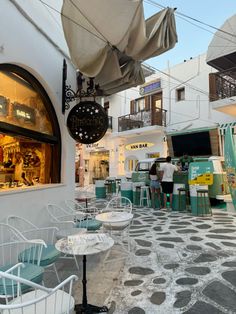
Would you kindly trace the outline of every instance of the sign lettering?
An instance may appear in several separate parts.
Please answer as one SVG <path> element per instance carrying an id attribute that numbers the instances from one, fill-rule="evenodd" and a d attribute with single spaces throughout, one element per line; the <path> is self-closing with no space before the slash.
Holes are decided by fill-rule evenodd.
<path id="1" fill-rule="evenodd" d="M 156 90 L 161 88 L 161 82 L 159 79 L 158 81 L 152 82 L 151 82 L 148 84 L 140 87 L 140 92 L 139 90 L 140 95 L 144 95 L 152 92 Z"/>
<path id="2" fill-rule="evenodd" d="M 17 119 L 22 119 L 26 122 L 30 122 L 34 124 L 35 122 L 35 113 L 34 109 L 25 105 L 18 103 L 14 102 L 16 103 L 13 103 L 13 116 Z"/>
<path id="3" fill-rule="evenodd" d="M 153 146 L 154 144 L 155 143 L 143 142 L 137 142 L 139 143 L 135 143 L 129 144 L 125 146 L 126 150 L 139 150 L 148 148 Z"/>

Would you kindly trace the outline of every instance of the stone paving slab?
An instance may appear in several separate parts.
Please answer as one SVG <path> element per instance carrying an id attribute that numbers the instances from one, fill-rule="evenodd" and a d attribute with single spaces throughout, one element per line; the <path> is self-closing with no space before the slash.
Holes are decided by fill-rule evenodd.
<path id="1" fill-rule="evenodd" d="M 131 234 L 133 246 L 132 253 L 122 269 L 112 290 L 106 302 L 110 308 L 109 313 L 120 314 L 137 314 L 174 313 L 201 314 L 236 313 L 236 252 L 235 248 L 236 242 L 236 215 L 222 211 L 213 209 L 213 217 L 194 217 L 189 214 L 163 211 L 155 211 L 151 209 L 136 209 Z"/>

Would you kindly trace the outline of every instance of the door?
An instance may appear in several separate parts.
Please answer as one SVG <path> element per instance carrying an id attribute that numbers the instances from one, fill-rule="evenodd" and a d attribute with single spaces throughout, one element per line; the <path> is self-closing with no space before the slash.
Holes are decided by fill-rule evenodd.
<path id="1" fill-rule="evenodd" d="M 162 93 L 158 93 L 151 96 L 151 101 L 152 119 L 152 125 L 158 125 L 162 126 L 163 125 L 162 108 Z"/>

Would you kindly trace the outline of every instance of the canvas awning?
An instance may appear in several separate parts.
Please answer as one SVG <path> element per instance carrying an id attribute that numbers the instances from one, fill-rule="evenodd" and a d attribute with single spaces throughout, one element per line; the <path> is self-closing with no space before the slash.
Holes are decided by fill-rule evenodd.
<path id="1" fill-rule="evenodd" d="M 167 8 L 159 12 L 148 19 L 144 20 L 142 0 L 95 0 L 91 1 L 85 0 L 64 0 L 62 8 L 62 22 L 65 36 L 69 49 L 72 61 L 83 74 L 89 77 L 95 77 L 95 80 L 108 95 L 130 87 L 139 85 L 144 83 L 144 77 L 141 66 L 141 62 L 153 57 L 157 56 L 174 47 L 177 41 L 176 27 L 174 13 L 174 9 Z"/>
<path id="2" fill-rule="evenodd" d="M 208 48 L 206 60 L 206 63 L 220 71 L 231 69 L 236 66 L 236 14 L 226 20 L 222 27 L 215 34 Z"/>

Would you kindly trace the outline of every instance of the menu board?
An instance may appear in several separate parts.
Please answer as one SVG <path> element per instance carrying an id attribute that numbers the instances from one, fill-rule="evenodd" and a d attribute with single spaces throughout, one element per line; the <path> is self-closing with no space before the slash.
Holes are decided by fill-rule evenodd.
<path id="1" fill-rule="evenodd" d="M 3 97 L 5 96 L 0 96 L 0 116 L 7 116 L 8 114 L 8 103 L 7 98 Z"/>
<path id="2" fill-rule="evenodd" d="M 15 102 L 13 104 L 13 116 L 17 119 L 22 119 L 26 122 L 32 122 L 30 123 L 35 124 L 35 110 L 32 108 L 28 106 Z"/>
<path id="3" fill-rule="evenodd" d="M 192 185 L 198 184 L 205 185 L 212 185 L 213 183 L 213 167 L 212 162 L 207 161 L 205 162 L 194 162 L 190 163 L 189 170 L 189 184 Z"/>
<path id="4" fill-rule="evenodd" d="M 107 241 L 107 237 L 106 234 L 102 233 L 98 234 L 88 234 L 84 233 L 86 234 L 80 234 L 68 236 L 68 242 L 69 244 L 84 245 L 90 246 L 95 244 L 105 242 Z"/>

